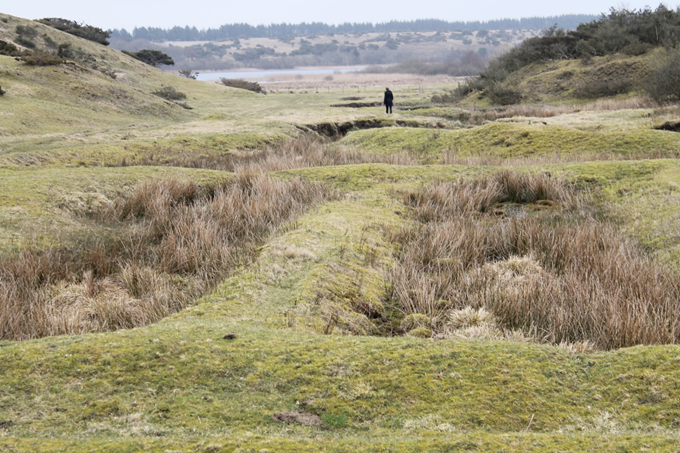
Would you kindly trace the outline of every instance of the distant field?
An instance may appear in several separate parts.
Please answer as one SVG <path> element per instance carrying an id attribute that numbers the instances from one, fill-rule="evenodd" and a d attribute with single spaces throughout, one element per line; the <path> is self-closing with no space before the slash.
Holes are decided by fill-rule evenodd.
<path id="1" fill-rule="evenodd" d="M 190 68 L 196 70 L 223 70 L 237 68 L 281 69 L 302 66 L 337 66 L 394 64 L 409 59 L 417 59 L 444 61 L 451 58 L 458 59 L 470 51 L 486 56 L 491 56 L 516 45 L 526 38 L 538 35 L 541 30 L 489 30 L 484 32 L 467 31 L 439 33 L 435 32 L 367 33 L 359 36 L 351 34 L 339 34 L 331 36 L 311 36 L 288 39 L 246 38 L 221 42 L 170 41 L 158 43 L 138 39 L 130 41 L 112 39 L 112 48 L 136 51 L 145 48 L 152 48 L 162 50 L 172 56 L 177 68 Z"/>

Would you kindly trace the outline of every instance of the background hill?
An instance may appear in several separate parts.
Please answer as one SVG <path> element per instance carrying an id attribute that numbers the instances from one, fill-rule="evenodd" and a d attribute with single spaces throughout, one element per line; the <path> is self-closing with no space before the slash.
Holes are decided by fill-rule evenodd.
<path id="1" fill-rule="evenodd" d="M 437 20 L 422 20 L 407 22 L 390 22 L 379 24 L 353 24 L 331 25 L 319 23 L 305 24 L 275 24 L 257 27 L 244 24 L 228 24 L 216 29 L 199 30 L 194 27 L 175 27 L 168 29 L 139 27 L 130 33 L 125 30 L 112 30 L 111 46 L 115 48 L 129 50 L 152 48 L 162 50 L 172 56 L 178 66 L 200 70 L 220 70 L 247 67 L 266 69 L 282 69 L 300 66 L 347 65 L 371 65 L 394 64 L 413 58 L 433 62 L 458 61 L 469 51 L 475 52 L 484 57 L 506 50 L 556 24 L 564 29 L 575 29 L 579 23 L 594 20 L 596 16 L 580 15 L 567 15 L 551 17 L 512 19 L 483 22 L 448 22 Z"/>
<path id="2" fill-rule="evenodd" d="M 678 100 L 678 92 L 672 88 L 678 79 L 676 46 L 680 29 L 680 10 L 673 11 L 661 4 L 655 11 L 648 7 L 643 10 L 612 10 L 598 20 L 582 24 L 572 32 L 553 27 L 543 36 L 525 40 L 521 45 L 494 59 L 479 75 L 459 87 L 451 96 L 457 100 L 465 96 L 477 99 L 485 99 L 493 103 L 509 105 L 525 100 L 532 102 L 551 100 L 600 98 L 646 92 L 657 101 Z"/>

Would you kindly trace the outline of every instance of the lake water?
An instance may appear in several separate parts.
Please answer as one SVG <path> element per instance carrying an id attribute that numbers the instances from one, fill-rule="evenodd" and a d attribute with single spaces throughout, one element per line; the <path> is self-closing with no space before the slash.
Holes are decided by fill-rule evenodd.
<path id="1" fill-rule="evenodd" d="M 357 72 L 366 68 L 362 67 L 344 67 L 346 68 L 326 69 L 300 69 L 278 70 L 245 71 L 223 72 L 199 73 L 198 80 L 209 81 L 221 78 L 238 79 L 262 80 L 273 75 L 294 75 L 298 74 L 302 75 L 309 74 L 331 74 Z"/>

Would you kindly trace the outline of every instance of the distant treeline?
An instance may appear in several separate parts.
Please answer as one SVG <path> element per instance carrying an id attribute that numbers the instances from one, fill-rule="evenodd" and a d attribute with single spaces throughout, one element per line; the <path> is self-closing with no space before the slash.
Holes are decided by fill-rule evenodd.
<path id="1" fill-rule="evenodd" d="M 311 23 L 289 24 L 285 23 L 253 26 L 248 24 L 226 24 L 219 27 L 199 30 L 195 27 L 175 27 L 168 29 L 149 27 L 136 27 L 131 33 L 124 29 L 111 31 L 111 37 L 122 39 L 142 39 L 159 42 L 166 41 L 217 41 L 238 38 L 286 38 L 300 36 L 337 34 L 411 32 L 451 31 L 460 30 L 494 30 L 545 29 L 555 25 L 559 28 L 570 30 L 576 29 L 579 24 L 597 19 L 596 15 L 561 15 L 557 16 L 465 22 L 451 22 L 434 19 L 425 19 L 409 21 L 393 21 L 382 23 L 347 23 L 336 25 L 317 22 Z"/>

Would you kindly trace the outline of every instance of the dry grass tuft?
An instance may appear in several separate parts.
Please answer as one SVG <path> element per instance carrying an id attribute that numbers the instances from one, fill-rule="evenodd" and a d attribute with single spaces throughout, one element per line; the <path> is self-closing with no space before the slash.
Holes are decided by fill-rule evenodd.
<path id="1" fill-rule="evenodd" d="M 326 139 L 315 134 L 301 134 L 296 137 L 279 143 L 267 145 L 261 149 L 237 151 L 232 151 L 224 154 L 200 155 L 190 154 L 179 156 L 174 156 L 168 160 L 161 162 L 152 157 L 143 158 L 139 161 L 135 161 L 134 165 L 165 165 L 190 168 L 200 168 L 233 172 L 267 172 L 312 167 L 370 163 L 385 163 L 399 165 L 419 165 L 421 161 L 417 157 L 405 152 L 389 155 L 379 154 L 367 155 L 354 148 L 330 142 Z"/>
<path id="2" fill-rule="evenodd" d="M 502 171 L 492 175 L 472 180 L 461 179 L 451 182 L 437 182 L 429 185 L 420 191 L 405 194 L 405 202 L 415 208 L 416 217 L 422 222 L 426 222 L 490 212 L 496 206 L 503 203 L 515 203 L 520 204 L 535 203 L 539 201 L 558 202 L 566 208 L 573 208 L 579 205 L 580 199 L 574 195 L 573 190 L 563 181 L 551 178 L 549 174 L 530 175 L 507 171 Z"/>
<path id="3" fill-rule="evenodd" d="M 412 206 L 419 225 L 393 233 L 393 239 L 401 245 L 397 264 L 391 272 L 392 299 L 405 315 L 424 314 L 438 337 L 500 337 L 512 331 L 520 331 L 539 340 L 584 349 L 592 348 L 611 349 L 642 344 L 672 344 L 680 341 L 680 278 L 656 262 L 629 240 L 620 235 L 613 226 L 601 223 L 580 212 L 567 210 L 579 205 L 578 197 L 563 183 L 541 176 L 520 175 L 503 172 L 480 180 L 433 183 L 419 192 L 406 195 L 406 202 Z M 557 206 L 547 207 L 533 206 L 531 211 L 511 206 L 498 207 L 498 203 L 531 203 L 539 200 L 553 200 Z"/>
<path id="4" fill-rule="evenodd" d="M 251 259 L 260 243 L 286 221 L 302 213 L 305 208 L 334 194 L 324 186 L 296 179 L 283 181 L 261 174 L 239 172 L 233 181 L 203 188 L 191 182 L 172 179 L 141 185 L 128 196 L 111 203 L 100 211 L 96 217 L 126 232 L 112 244 L 91 247 L 76 251 L 25 251 L 13 257 L 5 258 L 0 266 L 0 339 L 18 340 L 60 334 L 68 334 L 128 328 L 149 324 L 180 310 L 226 275 L 230 269 Z"/>

